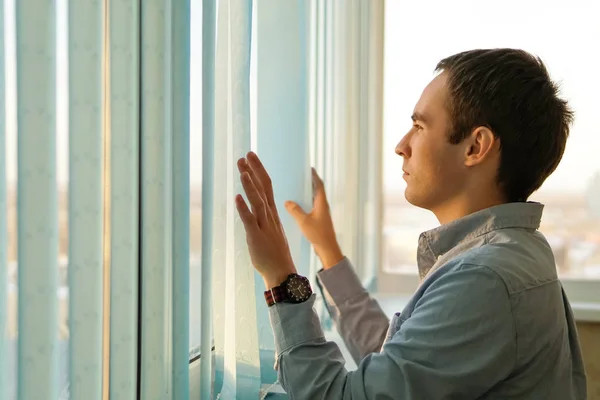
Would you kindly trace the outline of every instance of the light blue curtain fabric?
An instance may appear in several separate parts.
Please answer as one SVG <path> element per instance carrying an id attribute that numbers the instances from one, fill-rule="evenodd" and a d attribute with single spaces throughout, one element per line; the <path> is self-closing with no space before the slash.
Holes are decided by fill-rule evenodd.
<path id="1" fill-rule="evenodd" d="M 271 176 L 274 188 L 276 202 L 298 272 L 306 276 L 310 274 L 310 247 L 290 215 L 283 209 L 283 203 L 287 200 L 297 201 L 306 211 L 311 209 L 312 201 L 308 125 L 308 24 L 309 2 L 299 1 L 260 0 L 257 5 L 257 151 Z M 273 338 L 263 294 L 264 285 L 257 279 L 256 289 L 258 325 L 261 349 L 268 350 L 274 349 Z M 273 359 L 266 359 L 262 368 L 273 371 Z"/>
<path id="2" fill-rule="evenodd" d="M 102 399 L 102 335 L 103 245 L 103 170 L 104 166 L 103 159 L 103 26 L 102 3 L 94 0 L 69 1 L 68 14 L 69 92 L 69 250 L 68 260 L 69 310 L 69 367 L 70 379 L 69 390 L 71 398 Z"/>
<path id="3" fill-rule="evenodd" d="M 16 2 L 17 109 L 18 157 L 18 288 L 19 297 L 18 308 L 18 399 L 56 399 L 58 395 L 57 375 L 58 371 L 57 336 L 57 269 L 58 247 L 56 157 L 56 41 L 55 2 L 40 0 L 21 0 Z"/>
<path id="4" fill-rule="evenodd" d="M 138 290 L 139 212 L 139 98 L 140 65 L 139 60 L 139 28 L 140 20 L 138 0 L 111 0 L 109 10 L 109 30 L 110 73 L 109 86 L 110 93 L 108 105 L 110 116 L 110 243 L 110 400 L 131 400 L 137 397 Z"/>

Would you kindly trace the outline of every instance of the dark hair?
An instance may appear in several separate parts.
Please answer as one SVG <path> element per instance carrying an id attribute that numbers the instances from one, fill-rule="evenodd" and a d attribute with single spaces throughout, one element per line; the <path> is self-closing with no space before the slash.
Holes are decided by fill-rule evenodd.
<path id="1" fill-rule="evenodd" d="M 522 50 L 512 49 L 488 49 L 462 52 L 441 60 L 436 67 L 436 71 L 445 71 L 448 75 L 447 82 L 449 93 L 448 105 L 452 121 L 452 125 L 449 139 L 451 143 L 458 144 L 472 133 L 473 129 L 482 126 L 489 128 L 500 141 L 501 151 L 497 180 L 507 200 L 511 202 L 524 201 L 535 191 L 556 168 L 561 160 L 574 116 L 566 101 L 558 97 L 559 88 L 551 79 L 547 70 L 541 59 Z"/>

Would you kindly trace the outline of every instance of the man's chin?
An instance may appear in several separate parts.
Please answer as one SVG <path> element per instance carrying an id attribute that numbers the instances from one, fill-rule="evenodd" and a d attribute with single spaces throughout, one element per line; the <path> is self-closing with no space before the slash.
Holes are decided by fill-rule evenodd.
<path id="1" fill-rule="evenodd" d="M 416 195 L 410 191 L 408 187 L 407 187 L 404 192 L 404 196 L 407 202 L 412 205 L 416 207 L 425 209 L 429 209 L 427 206 L 425 201 L 422 200 L 425 200 L 419 197 L 421 196 Z"/>

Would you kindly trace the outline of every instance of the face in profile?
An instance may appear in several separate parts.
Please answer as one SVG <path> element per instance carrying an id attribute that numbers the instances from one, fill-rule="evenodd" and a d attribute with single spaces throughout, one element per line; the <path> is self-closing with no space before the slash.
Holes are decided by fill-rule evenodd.
<path id="1" fill-rule="evenodd" d="M 447 106 L 448 90 L 446 85 L 447 75 L 443 72 L 435 77 L 424 89 L 420 98 L 414 108 L 412 119 L 412 126 L 395 148 L 396 153 L 403 157 L 403 177 L 406 181 L 405 198 L 413 205 L 433 211 L 437 208 L 450 203 L 458 197 L 465 188 L 466 168 L 464 161 L 465 151 L 462 145 L 450 144 L 449 137 L 452 124 Z"/>

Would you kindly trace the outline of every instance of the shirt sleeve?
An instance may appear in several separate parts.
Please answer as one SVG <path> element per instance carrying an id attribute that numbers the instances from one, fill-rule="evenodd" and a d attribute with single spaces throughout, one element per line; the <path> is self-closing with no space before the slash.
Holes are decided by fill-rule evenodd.
<path id="1" fill-rule="evenodd" d="M 389 324 L 389 320 L 375 299 L 372 298 L 362 285 L 349 260 L 345 257 L 340 263 L 329 269 L 320 271 L 317 277 L 317 283 L 325 301 L 327 309 L 356 364 L 367 355 L 380 350 L 386 335 Z"/>
<path id="2" fill-rule="evenodd" d="M 399 320 L 400 328 L 380 352 L 366 356 L 355 371 L 350 372 L 345 369 L 344 360 L 337 345 L 325 340 L 316 314 L 312 309 L 314 298 L 308 302 L 299 304 L 279 304 L 270 308 L 270 317 L 275 336 L 277 351 L 276 365 L 280 382 L 292 400 L 307 399 L 343 399 L 347 400 L 380 399 L 479 398 L 499 382 L 508 377 L 516 362 L 516 335 L 509 297 L 504 283 L 496 273 L 483 266 L 463 265 L 433 281 L 418 301 L 411 316 L 404 321 Z"/>

